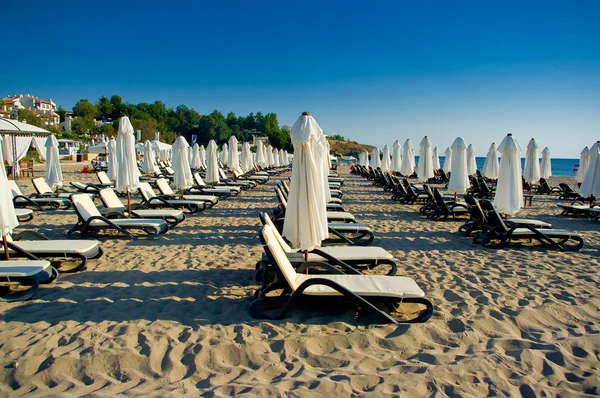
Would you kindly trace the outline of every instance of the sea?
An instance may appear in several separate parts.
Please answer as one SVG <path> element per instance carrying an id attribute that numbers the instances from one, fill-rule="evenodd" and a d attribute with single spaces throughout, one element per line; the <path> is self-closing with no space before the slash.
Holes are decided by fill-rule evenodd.
<path id="1" fill-rule="evenodd" d="M 573 159 L 551 158 L 551 172 L 553 176 L 563 176 L 561 177 L 576 176 L 577 168 L 579 164 L 579 159 Z M 477 168 L 482 171 L 485 160 L 485 157 L 476 157 Z M 440 161 L 441 167 L 443 167 L 445 159 L 444 155 L 439 157 Z M 522 171 L 525 166 L 525 158 L 522 158 L 521 161 L 522 167 Z M 415 159 L 419 159 L 417 155 Z"/>

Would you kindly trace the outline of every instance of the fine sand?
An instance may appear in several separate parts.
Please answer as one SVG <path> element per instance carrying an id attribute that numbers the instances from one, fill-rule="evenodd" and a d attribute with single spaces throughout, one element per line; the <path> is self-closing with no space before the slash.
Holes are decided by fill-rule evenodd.
<path id="1" fill-rule="evenodd" d="M 259 226 L 258 212 L 275 208 L 273 181 L 236 197 L 223 200 L 214 208 L 193 216 L 155 240 L 132 240 L 110 237 L 100 237 L 105 255 L 77 274 L 63 274 L 54 284 L 43 286 L 33 301 L 0 305 L 0 396 L 114 396 L 118 394 L 153 396 L 323 396 L 338 397 L 359 395 L 388 396 L 579 396 L 600 393 L 600 299 L 598 294 L 599 224 L 590 220 L 560 217 L 557 196 L 535 196 L 533 207 L 524 209 L 518 216 L 541 219 L 583 235 L 587 245 L 578 253 L 565 253 L 533 246 L 498 250 L 484 249 L 456 232 L 461 221 L 432 222 L 419 215 L 418 206 L 401 205 L 363 178 L 348 175 L 348 167 L 339 171 L 345 178 L 344 207 L 376 232 L 375 244 L 393 253 L 399 265 L 398 275 L 413 277 L 435 304 L 435 313 L 427 323 L 411 325 L 371 325 L 354 316 L 354 309 L 336 311 L 305 308 L 280 321 L 258 321 L 247 315 L 256 285 L 253 268 L 263 252 L 257 234 Z M 77 221 L 73 211 L 36 212 L 34 220 L 18 228 L 36 230 L 56 239 L 65 239 L 65 232 Z M 80 174 L 83 164 L 64 163 L 65 181 L 96 181 L 95 175 Z M 32 193 L 31 183 L 23 178 L 20 185 Z"/>

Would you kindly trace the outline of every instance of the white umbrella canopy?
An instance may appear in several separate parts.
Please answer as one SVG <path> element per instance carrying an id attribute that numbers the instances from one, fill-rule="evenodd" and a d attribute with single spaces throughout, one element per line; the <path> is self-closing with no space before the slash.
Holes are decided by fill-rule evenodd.
<path id="1" fill-rule="evenodd" d="M 589 163 L 586 170 L 583 181 L 579 189 L 579 193 L 583 198 L 592 195 L 596 197 L 600 197 L 600 141 L 597 141 L 589 150 Z"/>
<path id="2" fill-rule="evenodd" d="M 222 145 L 221 158 L 221 162 L 224 164 L 222 165 L 228 166 L 229 148 L 227 143 L 225 143 Z"/>
<path id="3" fill-rule="evenodd" d="M 204 145 L 200 145 L 199 152 L 200 160 L 201 164 L 205 163 L 206 161 L 206 151 L 204 147 Z"/>
<path id="4" fill-rule="evenodd" d="M 540 169 L 538 151 L 539 146 L 533 137 L 529 142 L 527 147 L 525 161 L 525 166 L 523 174 L 523 178 L 529 183 L 538 182 L 540 178 Z"/>
<path id="5" fill-rule="evenodd" d="M 11 191 L 8 186 L 8 181 L 4 166 L 0 167 L 0 235 L 3 239 L 5 247 L 5 253 L 8 253 L 8 249 L 6 245 L 6 236 L 11 234 L 15 228 L 19 225 L 18 220 L 15 213 L 12 195 Z M 0 151 L 0 165 L 5 165 L 4 162 L 2 151 Z M 0 141 L 4 139 L 0 134 Z"/>
<path id="6" fill-rule="evenodd" d="M 432 153 L 433 161 L 433 166 L 434 170 L 439 170 L 441 167 L 438 152 L 438 148 L 436 145 L 433 149 L 433 155 Z"/>
<path id="7" fill-rule="evenodd" d="M 523 205 L 523 189 L 521 169 L 521 155 L 522 149 L 517 140 L 509 133 L 503 140 L 498 147 L 498 151 L 501 155 L 498 178 L 494 203 L 500 212 L 510 215 L 515 215 Z"/>
<path id="8" fill-rule="evenodd" d="M 58 187 L 63 185 L 63 177 L 60 162 L 58 147 L 58 142 L 54 134 L 48 136 L 45 144 L 46 150 L 46 172 L 45 179 L 48 185 L 58 190 Z"/>
<path id="9" fill-rule="evenodd" d="M 385 172 L 391 170 L 391 162 L 389 146 L 385 145 L 382 152 L 382 156 L 381 167 L 380 165 L 381 170 Z"/>
<path id="10" fill-rule="evenodd" d="M 580 161 L 578 169 L 576 175 L 576 181 L 580 183 L 582 182 L 588 167 L 589 163 L 590 155 L 589 149 L 586 145 L 580 154 Z"/>
<path id="11" fill-rule="evenodd" d="M 135 141 L 134 130 L 128 117 L 124 116 L 120 119 L 116 143 L 116 158 L 118 166 L 118 171 L 115 186 L 118 191 L 130 193 L 138 189 L 139 185 L 139 173 L 136 162 Z"/>
<path id="12" fill-rule="evenodd" d="M 420 154 L 418 170 L 417 175 L 418 179 L 422 181 L 426 181 L 430 178 L 434 178 L 433 156 L 432 149 L 432 145 L 430 140 L 426 135 L 420 143 Z"/>
<path id="13" fill-rule="evenodd" d="M 153 159 L 154 157 L 154 153 L 151 142 L 148 139 L 144 144 L 144 153 L 143 151 L 144 156 L 142 165 L 142 169 L 144 173 L 149 174 L 154 171 L 154 163 Z M 115 145 L 115 153 L 116 151 L 116 143 Z M 110 166 L 109 169 L 110 172 Z"/>
<path id="14" fill-rule="evenodd" d="M 214 185 L 214 184 L 219 182 L 218 160 L 217 157 L 217 146 L 215 140 L 210 140 L 206 152 L 206 159 L 207 167 L 205 179 L 206 182 Z"/>
<path id="15" fill-rule="evenodd" d="M 324 134 L 314 118 L 306 112 L 295 122 L 290 134 L 292 143 L 294 147 L 294 157 L 290 190 L 283 228 L 283 234 L 290 242 L 292 247 L 304 250 L 311 250 L 320 246 L 322 241 L 328 237 L 328 229 L 326 203 L 325 181 L 323 154 L 318 152 L 323 150 L 321 140 Z"/>
<path id="16" fill-rule="evenodd" d="M 193 179 L 189 162 L 188 153 L 189 144 L 183 136 L 178 136 L 178 137 L 173 144 L 173 163 L 174 177 L 173 181 L 176 188 L 183 191 L 193 185 Z"/>
<path id="17" fill-rule="evenodd" d="M 413 174 L 416 165 L 415 162 L 415 158 L 412 143 L 408 138 L 403 145 L 403 151 L 402 164 L 400 172 L 403 175 L 407 177 Z"/>
<path id="18" fill-rule="evenodd" d="M 251 151 L 249 142 L 244 142 L 242 146 L 241 161 L 241 168 L 244 173 L 249 172 L 252 168 L 252 153 Z"/>
<path id="19" fill-rule="evenodd" d="M 447 147 L 444 153 L 445 153 L 445 157 L 443 171 L 446 173 L 451 173 L 452 151 L 450 147 Z"/>
<path id="20" fill-rule="evenodd" d="M 259 140 L 256 145 L 256 164 L 261 167 L 266 167 L 266 161 L 264 157 L 264 154 L 263 149 L 264 145 L 262 141 L 260 140 Z"/>
<path id="21" fill-rule="evenodd" d="M 279 151 L 278 149 L 274 149 L 273 155 L 274 157 L 274 162 L 273 166 L 276 167 L 280 167 L 280 162 Z"/>
<path id="22" fill-rule="evenodd" d="M 108 154 L 108 165 L 107 174 L 109 178 L 113 181 L 117 180 L 118 166 L 116 155 L 117 156 L 116 142 L 114 138 L 112 138 L 107 142 Z"/>
<path id="23" fill-rule="evenodd" d="M 228 160 L 228 165 L 231 170 L 240 170 L 240 161 L 238 147 L 238 141 L 236 137 L 232 135 L 229 140 L 229 144 L 228 149 L 229 147 Z"/>
<path id="24" fill-rule="evenodd" d="M 193 169 L 197 170 L 201 168 L 200 149 L 198 143 L 195 143 L 192 148 L 192 156 L 190 166 Z"/>
<path id="25" fill-rule="evenodd" d="M 483 167 L 482 174 L 488 178 L 493 179 L 497 179 L 499 171 L 499 165 L 498 154 L 497 149 L 495 143 L 492 143 L 488 151 L 485 162 Z"/>
<path id="26" fill-rule="evenodd" d="M 454 141 L 451 147 L 451 173 L 447 191 L 457 194 L 464 194 L 470 186 L 467 164 L 467 145 L 462 137 L 457 137 Z"/>
<path id="27" fill-rule="evenodd" d="M 392 164 L 391 169 L 394 171 L 399 172 L 401 169 L 402 161 L 402 157 L 401 152 L 402 148 L 397 139 L 393 144 L 392 149 Z"/>
<path id="28" fill-rule="evenodd" d="M 472 175 L 476 174 L 477 169 L 476 158 L 476 153 L 475 149 L 472 144 L 470 144 L 467 149 L 467 169 L 468 175 Z"/>
<path id="29" fill-rule="evenodd" d="M 266 150 L 266 154 L 268 167 L 272 167 L 274 165 L 273 148 L 271 145 L 267 145 Z"/>
<path id="30" fill-rule="evenodd" d="M 540 167 L 540 175 L 541 177 L 546 179 L 550 177 L 552 175 L 551 170 L 551 153 L 548 147 L 545 147 L 543 151 L 542 152 L 542 159 Z"/>
<path id="31" fill-rule="evenodd" d="M 380 167 L 381 163 L 380 156 L 380 152 L 378 148 L 374 148 L 371 152 L 371 156 L 370 165 L 373 169 Z"/>
<path id="32" fill-rule="evenodd" d="M 280 161 L 279 159 L 280 165 L 281 167 L 287 166 L 287 159 L 285 153 L 286 152 L 282 149 L 280 149 L 279 153 Z"/>

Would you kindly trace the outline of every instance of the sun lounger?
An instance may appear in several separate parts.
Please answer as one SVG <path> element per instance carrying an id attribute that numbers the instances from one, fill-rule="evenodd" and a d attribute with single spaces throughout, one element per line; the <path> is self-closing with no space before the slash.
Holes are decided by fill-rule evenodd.
<path id="1" fill-rule="evenodd" d="M 592 217 L 596 217 L 596 210 L 599 210 L 600 208 L 598 205 L 592 204 L 592 206 L 579 202 L 575 201 L 569 205 L 559 204 L 556 205 L 562 209 L 561 215 L 579 217 L 577 216 Z"/>
<path id="2" fill-rule="evenodd" d="M 100 184 L 96 184 L 100 187 L 114 187 L 114 183 L 110 179 L 106 173 L 107 172 L 101 171 L 97 171 L 96 174 Z"/>
<path id="3" fill-rule="evenodd" d="M 37 193 L 41 197 L 45 197 L 50 198 L 52 197 L 57 198 L 56 191 L 51 188 L 46 182 L 44 178 L 39 177 L 34 179 L 33 177 L 32 182 Z M 69 199 L 74 192 L 60 192 L 60 188 L 58 198 Z"/>
<path id="4" fill-rule="evenodd" d="M 7 236 L 10 253 L 10 257 L 20 257 L 27 253 L 31 254 L 38 258 L 51 260 L 53 265 L 57 266 L 61 272 L 71 273 L 79 271 L 84 268 L 87 263 L 88 259 L 93 259 L 101 257 L 103 253 L 99 241 L 95 240 L 51 240 L 44 236 L 34 231 L 23 231 L 13 236 Z M 26 237 L 34 239 L 22 239 Z M 75 261 L 74 265 L 70 264 Z"/>
<path id="5" fill-rule="evenodd" d="M 33 218 L 33 210 L 29 209 L 21 208 L 15 208 L 15 213 L 19 222 L 27 222 L 32 220 Z"/>
<path id="6" fill-rule="evenodd" d="M 341 212 L 345 211 L 344 210 L 343 204 L 332 202 L 331 201 L 327 203 L 327 211 L 335 212 L 336 211 Z M 289 192 L 289 190 L 286 190 L 283 184 L 277 182 L 276 186 L 279 190 L 283 197 L 287 200 Z M 338 198 L 333 198 L 336 199 Z"/>
<path id="7" fill-rule="evenodd" d="M 239 186 L 243 188 L 245 186 L 248 188 L 254 188 L 259 184 L 255 181 L 247 180 L 235 180 L 235 181 L 227 177 L 223 169 L 219 168 L 218 170 L 220 179 L 222 183 L 223 183 L 230 186 Z"/>
<path id="8" fill-rule="evenodd" d="M 86 183 L 82 183 L 77 181 L 73 181 L 69 183 L 71 187 L 73 187 L 77 192 L 84 193 L 97 194 L 101 186 L 100 186 L 96 184 Z"/>
<path id="9" fill-rule="evenodd" d="M 261 233 L 265 243 L 265 249 L 273 264 L 277 264 L 277 276 L 271 280 L 265 281 L 261 287 L 255 294 L 255 298 L 250 308 L 250 316 L 260 319 L 283 319 L 299 304 L 299 300 L 313 299 L 314 303 L 320 308 L 338 301 L 347 302 L 376 317 L 382 323 L 406 323 L 425 322 L 433 313 L 433 304 L 412 278 L 398 276 L 327 274 L 303 274 L 296 271 L 277 242 L 270 226 L 265 225 Z M 394 316 L 402 304 L 410 304 L 424 305 L 424 309 L 411 319 L 399 319 Z M 319 267 L 320 263 L 308 263 L 305 268 Z M 268 295 L 277 290 L 282 290 L 281 294 L 277 296 Z M 328 271 L 335 272 L 335 268 L 327 268 Z"/>
<path id="10" fill-rule="evenodd" d="M 84 194 L 74 194 L 72 197 L 74 208 L 78 216 L 78 220 L 76 224 L 67 234 L 69 237 L 78 231 L 82 237 L 88 234 L 109 230 L 114 230 L 123 234 L 133 239 L 136 238 L 128 231 L 133 230 L 139 230 L 144 232 L 149 235 L 156 235 L 164 233 L 168 231 L 168 225 L 166 221 L 154 219 L 125 218 L 115 219 L 108 219 L 102 216 L 88 195 Z"/>
<path id="11" fill-rule="evenodd" d="M 328 222 L 342 223 L 356 223 L 355 216 L 350 213 L 341 211 L 327 211 L 327 216 Z M 281 206 L 287 208 L 287 201 L 279 188 L 275 187 L 276 196 Z"/>
<path id="12" fill-rule="evenodd" d="M 435 200 L 432 211 L 427 216 L 432 220 L 438 221 L 439 220 L 446 220 L 450 216 L 454 217 L 464 215 L 469 215 L 469 210 L 465 203 L 461 203 L 450 201 L 445 201 L 441 194 L 437 188 L 433 188 L 433 195 Z"/>
<path id="13" fill-rule="evenodd" d="M 43 197 L 43 196 L 36 194 L 26 197 L 17 182 L 13 180 L 8 180 L 8 184 L 13 196 L 13 203 L 15 207 L 22 208 L 28 207 L 37 210 L 57 210 L 61 208 L 68 209 L 71 207 L 71 203 L 68 199 Z"/>
<path id="14" fill-rule="evenodd" d="M 19 260 L 12 260 L 8 261 L 0 261 L 0 301 L 5 302 L 21 301 L 26 300 L 32 297 L 38 289 L 40 283 L 45 284 L 54 281 L 58 275 L 58 273 L 55 268 L 51 266 L 50 262 L 43 260 L 29 260 L 25 261 Z M 26 287 L 26 290 L 21 289 Z"/>
<path id="15" fill-rule="evenodd" d="M 185 194 L 183 195 L 175 193 L 169 185 L 168 181 L 164 178 L 156 179 L 156 184 L 161 193 L 161 197 L 168 200 L 173 199 L 179 199 L 195 201 L 203 201 L 207 206 L 212 207 L 216 205 L 219 201 L 218 197 L 211 195 L 191 195 Z"/>
<path id="16" fill-rule="evenodd" d="M 148 182 L 140 182 L 139 188 L 142 199 L 141 205 L 142 205 L 151 209 L 165 208 L 178 209 L 186 209 L 192 214 L 206 210 L 206 205 L 204 201 L 199 201 L 175 199 L 166 199 L 156 196 L 156 195 Z"/>
<path id="17" fill-rule="evenodd" d="M 264 184 L 269 180 L 269 176 L 249 174 L 243 174 L 236 170 L 233 170 L 232 173 L 236 180 L 237 181 L 242 181 L 247 180 L 254 181 L 260 184 Z"/>
<path id="18" fill-rule="evenodd" d="M 187 190 L 190 194 L 195 194 L 199 193 L 203 194 L 214 195 L 220 197 L 224 197 L 237 196 L 241 192 L 242 188 L 233 186 L 227 187 L 216 188 L 212 188 L 208 185 L 206 185 L 199 173 L 193 173 L 194 182 L 197 184 Z"/>
<path id="19" fill-rule="evenodd" d="M 486 216 L 488 223 L 486 227 L 476 239 L 485 247 L 492 248 L 503 248 L 509 244 L 523 240 L 531 241 L 535 240 L 541 244 L 555 248 L 562 251 L 579 251 L 584 245 L 584 240 L 580 235 L 574 232 L 562 229 L 539 229 L 527 224 L 522 224 L 518 223 L 508 226 L 497 211 L 494 205 L 489 200 L 481 200 L 480 204 Z"/>
<path id="20" fill-rule="evenodd" d="M 171 225 L 175 225 L 185 220 L 185 215 L 180 209 L 150 209 L 138 204 L 139 205 L 132 205 L 131 216 L 135 218 L 150 219 L 162 219 L 166 221 Z M 108 187 L 100 190 L 100 198 L 105 208 L 100 210 L 100 213 L 109 219 L 113 217 L 122 218 L 123 215 L 128 216 L 126 208 L 112 188 Z"/>
<path id="21" fill-rule="evenodd" d="M 339 267 L 347 273 L 360 273 L 360 271 L 382 267 L 388 270 L 386 275 L 395 275 L 397 271 L 397 265 L 393 260 L 393 256 L 384 249 L 379 247 L 347 246 L 328 246 L 315 249 L 308 253 L 308 261 L 323 261 Z M 291 248 L 278 231 L 267 213 L 258 213 L 262 224 L 271 226 L 274 235 L 287 256 L 291 263 L 297 266 L 305 261 L 304 253 Z M 263 258 L 257 265 L 258 270 L 262 262 L 269 260 L 263 256 Z"/>

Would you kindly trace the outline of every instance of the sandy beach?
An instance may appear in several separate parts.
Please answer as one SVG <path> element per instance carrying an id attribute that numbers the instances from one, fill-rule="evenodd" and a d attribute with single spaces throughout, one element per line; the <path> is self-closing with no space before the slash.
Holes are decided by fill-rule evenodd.
<path id="1" fill-rule="evenodd" d="M 539 247 L 485 249 L 456 232 L 463 221 L 432 222 L 419 214 L 417 205 L 403 205 L 391 200 L 388 193 L 341 167 L 339 173 L 346 178 L 343 206 L 375 231 L 375 244 L 393 253 L 399 266 L 398 274 L 414 278 L 436 305 L 433 317 L 422 325 L 373 325 L 354 318 L 354 309 L 327 311 L 304 309 L 281 321 L 262 321 L 251 318 L 247 312 L 258 284 L 254 280 L 254 267 L 263 251 L 257 236 L 259 225 L 258 212 L 275 208 L 274 177 L 265 185 L 221 201 L 216 207 L 190 217 L 157 239 L 133 241 L 119 237 L 100 237 L 105 256 L 89 262 L 86 270 L 76 274 L 62 274 L 55 283 L 43 286 L 31 302 L 0 304 L 0 396 L 114 396 L 119 394 L 154 396 L 330 396 L 340 397 L 371 394 L 375 396 L 576 396 L 600 394 L 600 305 L 598 267 L 600 260 L 600 224 L 590 220 L 560 216 L 557 196 L 539 195 L 517 216 L 540 219 L 581 234 L 587 243 L 581 251 L 569 254 Z M 34 229 L 56 239 L 66 239 L 65 232 L 77 221 L 74 211 L 36 212 L 33 221 L 21 224 L 19 230 Z M 96 175 L 79 173 L 84 164 L 63 163 L 64 181 L 96 181 Z M 29 193 L 33 192 L 32 182 L 22 179 L 18 182 Z"/>

